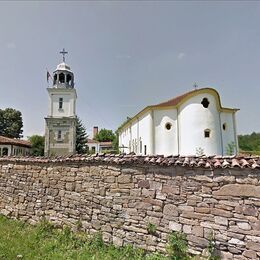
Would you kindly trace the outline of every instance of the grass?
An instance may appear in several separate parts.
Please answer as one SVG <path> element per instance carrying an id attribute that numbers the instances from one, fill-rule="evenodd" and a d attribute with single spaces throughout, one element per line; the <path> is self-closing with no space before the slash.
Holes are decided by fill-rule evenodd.
<path id="1" fill-rule="evenodd" d="M 140 259 L 153 260 L 165 260 L 169 258 L 158 253 L 148 254 L 143 250 L 134 248 L 131 245 L 118 248 L 112 245 L 105 245 L 100 234 L 98 234 L 91 236 L 78 232 L 74 233 L 67 227 L 60 229 L 56 228 L 52 225 L 45 221 L 35 226 L 30 225 L 20 221 L 7 219 L 6 217 L 0 216 L 0 260 L 27 259 L 52 259 L 59 260 L 70 259 L 85 260 L 89 259 L 94 260 L 113 260 L 117 259 L 122 260 L 136 260 Z"/>

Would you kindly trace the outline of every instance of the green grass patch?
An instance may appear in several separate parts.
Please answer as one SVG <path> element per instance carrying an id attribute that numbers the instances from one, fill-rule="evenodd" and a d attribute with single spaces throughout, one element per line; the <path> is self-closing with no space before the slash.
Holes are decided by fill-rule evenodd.
<path id="1" fill-rule="evenodd" d="M 131 259 L 136 260 L 140 259 L 153 260 L 165 260 L 169 258 L 159 253 L 148 254 L 143 250 L 135 248 L 130 245 L 118 248 L 112 245 L 105 245 L 100 234 L 97 234 L 92 236 L 79 232 L 73 232 L 67 227 L 61 228 L 56 228 L 48 222 L 44 221 L 34 227 L 21 221 L 7 219 L 6 217 L 0 215 L 0 260 L 23 259 L 52 259 L 59 260 L 70 259 L 85 260 L 89 259 L 94 260 L 113 260 L 118 259 L 127 260 Z"/>

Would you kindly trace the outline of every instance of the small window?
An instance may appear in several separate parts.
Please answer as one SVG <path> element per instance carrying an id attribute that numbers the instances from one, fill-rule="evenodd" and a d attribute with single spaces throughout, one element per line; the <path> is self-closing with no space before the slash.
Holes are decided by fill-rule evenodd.
<path id="1" fill-rule="evenodd" d="M 204 137 L 206 138 L 210 138 L 210 131 L 211 130 L 207 129 L 205 130 L 204 131 Z"/>
<path id="2" fill-rule="evenodd" d="M 148 146 L 144 145 L 144 155 L 148 154 L 147 153 L 147 147 Z"/>
<path id="3" fill-rule="evenodd" d="M 172 128 L 172 124 L 168 122 L 168 123 L 165 124 L 165 128 L 168 130 L 170 130 Z"/>
<path id="4" fill-rule="evenodd" d="M 93 153 L 97 152 L 96 151 L 95 147 L 91 147 L 91 152 Z"/>
<path id="5" fill-rule="evenodd" d="M 202 104 L 204 108 L 208 108 L 209 104 L 210 104 L 207 98 L 203 98 L 202 102 L 200 103 Z"/>
<path id="6" fill-rule="evenodd" d="M 61 138 L 61 130 L 59 130 L 58 133 L 57 139 L 60 140 Z"/>
<path id="7" fill-rule="evenodd" d="M 63 107 L 63 98 L 59 98 L 59 109 L 62 109 Z"/>
<path id="8" fill-rule="evenodd" d="M 223 130 L 225 131 L 227 128 L 227 124 L 225 122 L 222 126 Z"/>
<path id="9" fill-rule="evenodd" d="M 141 154 L 142 152 L 142 141 L 140 137 L 140 143 L 139 146 L 140 144 L 139 150 Z"/>

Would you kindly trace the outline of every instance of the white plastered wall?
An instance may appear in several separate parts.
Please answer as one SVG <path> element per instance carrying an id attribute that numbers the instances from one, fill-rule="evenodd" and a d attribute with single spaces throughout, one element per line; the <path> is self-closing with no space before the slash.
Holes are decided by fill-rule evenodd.
<path id="1" fill-rule="evenodd" d="M 175 109 L 170 109 L 164 110 L 166 109 L 162 110 L 155 110 L 154 113 L 154 124 L 155 132 L 154 130 L 155 138 L 155 149 L 154 153 L 156 154 L 163 155 L 177 155 L 178 153 L 178 136 L 177 115 L 177 110 Z M 166 129 L 166 124 L 170 124 L 171 128 L 170 129 Z"/>
<path id="2" fill-rule="evenodd" d="M 180 106 L 179 111 L 179 126 L 180 134 L 179 132 L 180 154 L 183 155 L 196 155 L 198 149 L 202 149 L 203 153 L 207 155 L 222 155 L 222 143 L 221 134 L 220 115 L 217 106 L 217 101 L 214 96 L 208 93 L 199 94 L 190 98 Z M 201 103 L 203 98 L 207 98 L 209 102 L 208 108 L 204 108 Z M 210 129 L 210 137 L 205 139 L 204 135 L 204 130 Z"/>
<path id="3" fill-rule="evenodd" d="M 237 153 L 237 144 L 236 137 L 235 128 L 233 120 L 233 114 L 231 111 L 230 113 L 226 112 L 221 112 L 220 116 L 221 118 L 222 139 L 223 145 L 224 155 L 227 155 L 228 145 L 234 146 L 234 153 Z M 226 129 L 224 131 L 223 127 L 223 123 L 224 124 L 226 125 Z M 229 153 L 228 155 L 230 155 Z"/>

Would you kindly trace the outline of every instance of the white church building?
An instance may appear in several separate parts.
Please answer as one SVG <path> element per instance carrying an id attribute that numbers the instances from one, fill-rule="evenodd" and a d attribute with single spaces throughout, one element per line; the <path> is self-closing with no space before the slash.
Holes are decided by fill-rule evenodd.
<path id="1" fill-rule="evenodd" d="M 235 114 L 239 109 L 228 108 L 222 107 L 220 97 L 217 91 L 212 88 L 203 88 L 194 90 L 165 102 L 155 105 L 148 106 L 126 122 L 119 128 L 119 148 L 122 153 L 128 153 L 133 152 L 139 155 L 163 155 L 167 156 L 172 155 L 200 155 L 204 154 L 208 156 L 217 155 L 230 155 L 230 153 L 238 154 L 238 146 Z"/>

